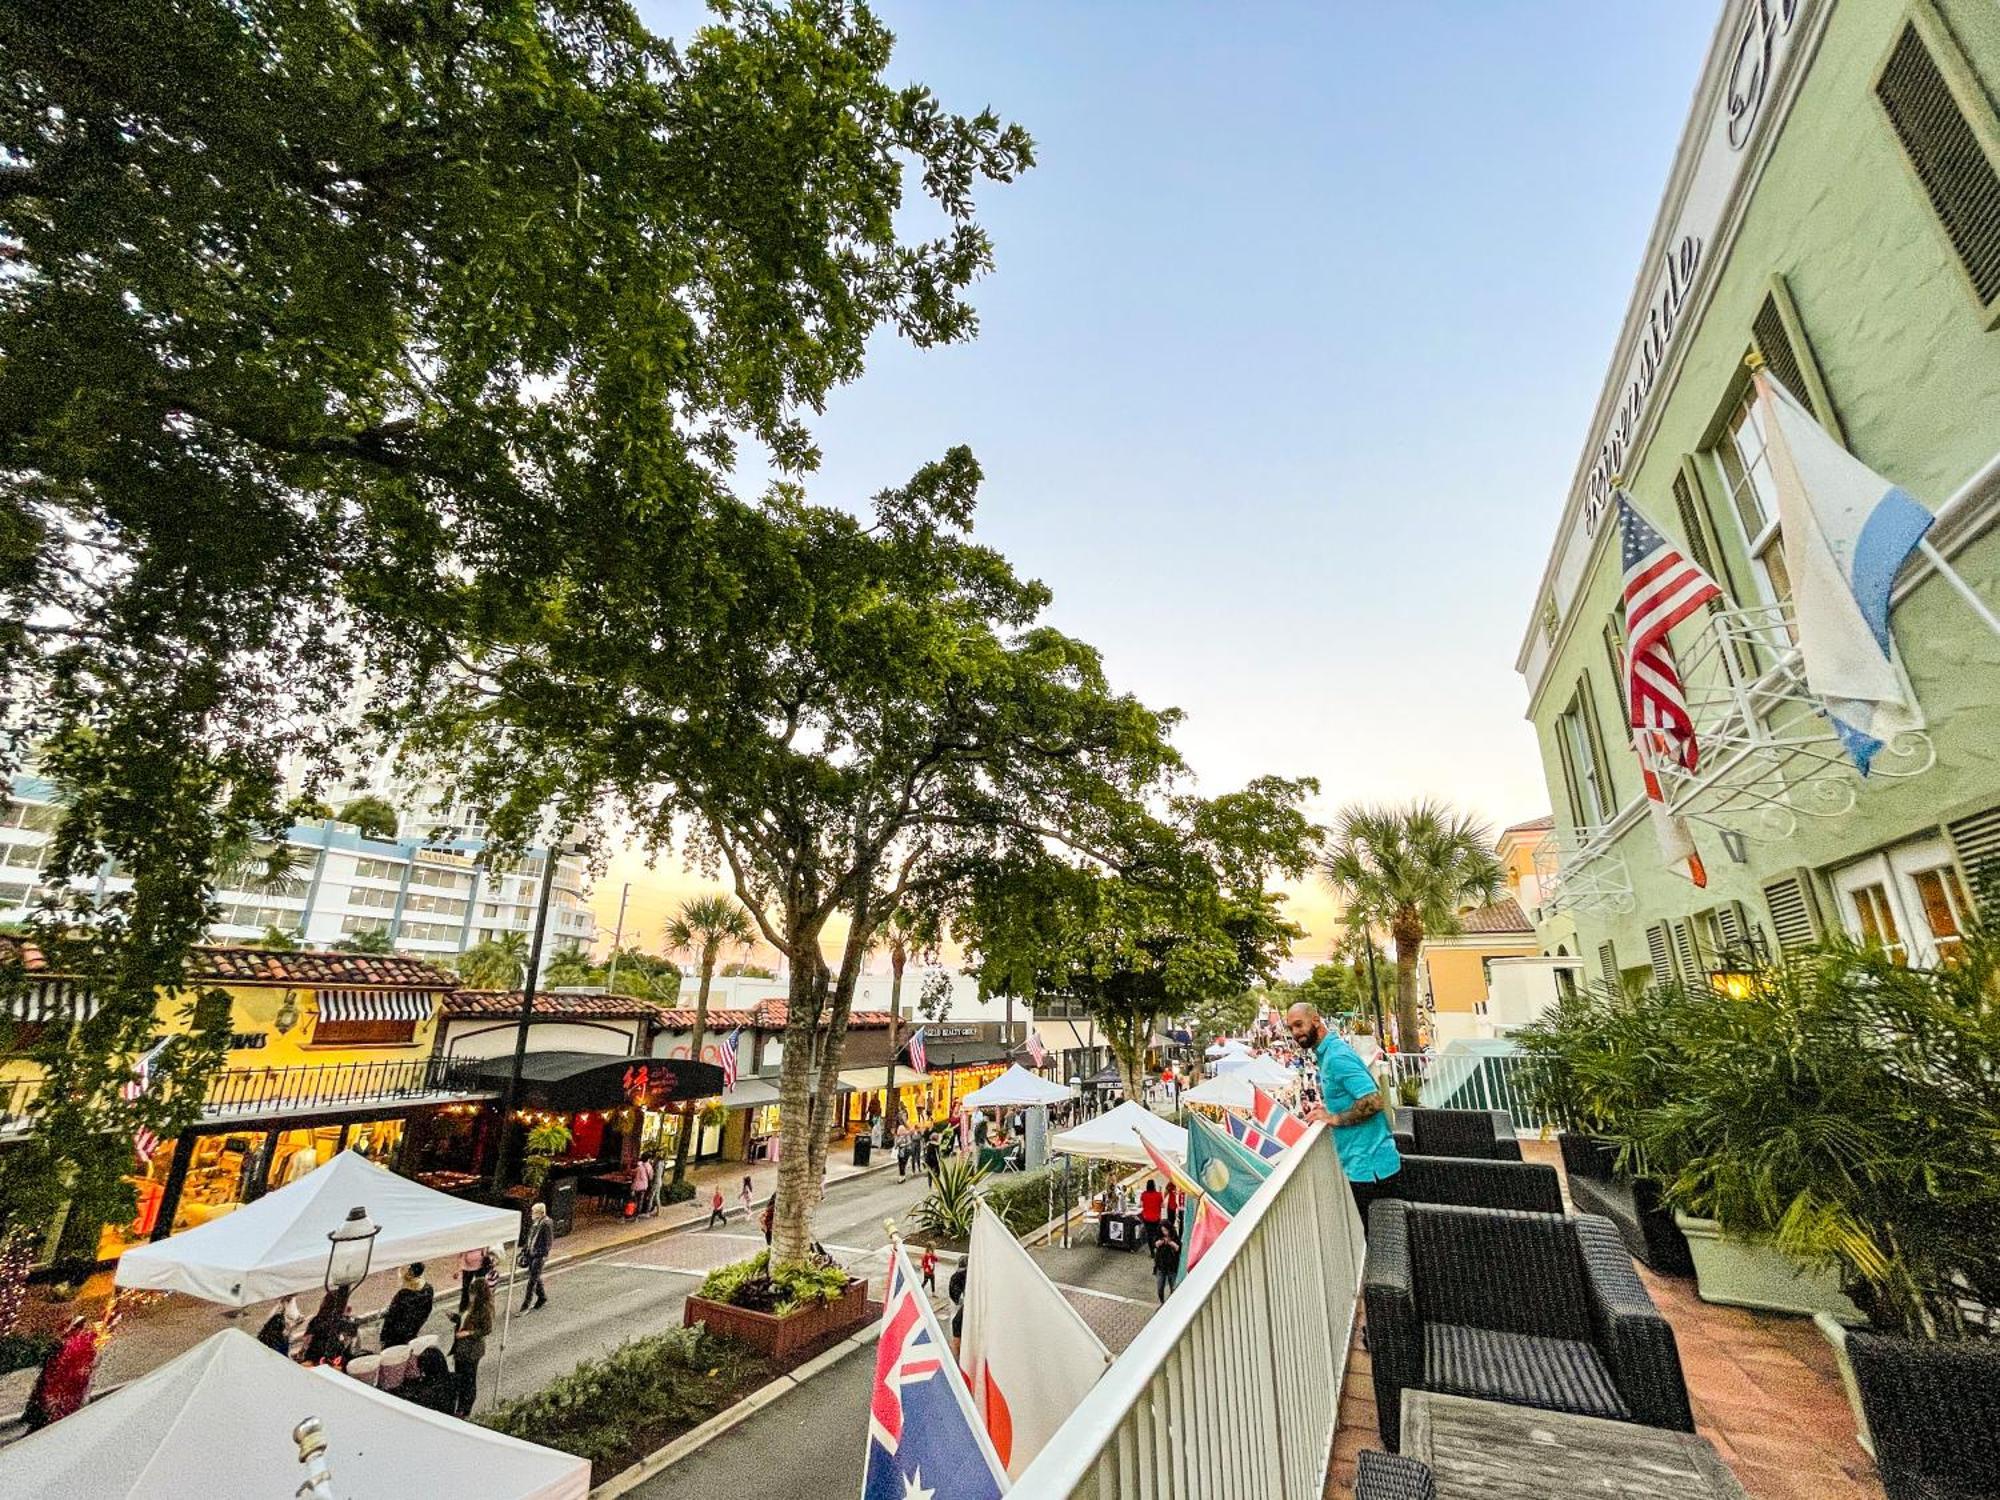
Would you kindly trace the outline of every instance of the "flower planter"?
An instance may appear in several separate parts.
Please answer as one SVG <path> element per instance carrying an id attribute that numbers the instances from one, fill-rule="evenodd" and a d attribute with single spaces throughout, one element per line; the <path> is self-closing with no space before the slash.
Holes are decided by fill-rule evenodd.
<path id="1" fill-rule="evenodd" d="M 1804 1315 L 1827 1313 L 1840 1322 L 1856 1326 L 1865 1320 L 1840 1289 L 1836 1278 L 1827 1272 L 1807 1267 L 1763 1241 L 1729 1236 L 1716 1221 L 1692 1218 L 1676 1213 L 1675 1222 L 1686 1238 L 1694 1264 L 1698 1293 L 1704 1300 L 1724 1305 Z"/>
<path id="2" fill-rule="evenodd" d="M 1813 1314 L 1814 1323 L 1833 1348 L 1844 1388 L 1856 1421 L 1856 1440 L 1863 1449 L 1873 1458 L 1875 1449 L 1855 1371 L 1847 1350 L 1847 1327 L 1830 1313 L 1822 1311 Z"/>
<path id="3" fill-rule="evenodd" d="M 816 1347 L 859 1330 L 869 1322 L 866 1281 L 852 1279 L 840 1297 L 831 1303 L 810 1306 L 782 1315 L 740 1308 L 696 1296 L 686 1298 L 683 1325 L 706 1324 L 710 1333 L 735 1339 L 780 1364 L 802 1357 Z"/>

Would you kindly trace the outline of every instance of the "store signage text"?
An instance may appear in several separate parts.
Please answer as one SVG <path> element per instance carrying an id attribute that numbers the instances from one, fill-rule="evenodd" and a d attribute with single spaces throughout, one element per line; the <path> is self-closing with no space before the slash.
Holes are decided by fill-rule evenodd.
<path id="1" fill-rule="evenodd" d="M 1649 309 L 1645 329 L 1635 355 L 1631 374 L 1586 483 L 1585 525 L 1592 534 L 1610 501 L 1613 481 L 1623 473 L 1625 460 L 1672 341 L 1688 293 L 1701 262 L 1703 243 L 1700 237 L 1688 234 L 1668 253 L 1662 282 Z"/>
<path id="2" fill-rule="evenodd" d="M 1726 103 L 1730 147 L 1740 150 L 1750 137 L 1767 93 L 1778 42 L 1790 31 L 1800 9 L 1800 0 L 1754 0 L 1737 46 L 1728 77 Z"/>

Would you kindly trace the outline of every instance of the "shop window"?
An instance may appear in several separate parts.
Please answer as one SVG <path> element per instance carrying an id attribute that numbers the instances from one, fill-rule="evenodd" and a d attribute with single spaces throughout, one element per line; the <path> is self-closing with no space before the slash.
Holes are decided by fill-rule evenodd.
<path id="1" fill-rule="evenodd" d="M 1754 387 L 1747 384 L 1726 424 L 1724 436 L 1714 451 L 1724 477 L 1728 499 L 1740 527 L 1764 604 L 1788 604 L 1792 590 L 1784 559 L 1778 516 L 1776 484 L 1770 460 L 1763 418 L 1756 401 Z"/>
<path id="2" fill-rule="evenodd" d="M 318 1023 L 312 1036 L 312 1046 L 375 1046 L 406 1045 L 414 1040 L 416 1021 L 404 1019 L 369 1019 Z"/>
<path id="3" fill-rule="evenodd" d="M 1570 796 L 1573 823 L 1579 829 L 1596 829 L 1609 821 L 1614 810 L 1598 726 L 1587 676 L 1579 682 L 1577 694 L 1556 721 L 1557 740 Z"/>
<path id="4" fill-rule="evenodd" d="M 1945 840 L 1929 837 L 1901 844 L 1848 866 L 1835 876 L 1843 921 L 1849 932 L 1865 941 L 1880 943 L 1900 960 L 1927 965 L 1950 959 L 1959 950 L 1971 911 L 1966 889 Z"/>
<path id="5" fill-rule="evenodd" d="M 1968 61 L 1932 5 L 1926 0 L 1913 8 L 1883 64 L 1874 85 L 1877 98 L 1990 327 L 2000 322 L 2000 123 Z"/>

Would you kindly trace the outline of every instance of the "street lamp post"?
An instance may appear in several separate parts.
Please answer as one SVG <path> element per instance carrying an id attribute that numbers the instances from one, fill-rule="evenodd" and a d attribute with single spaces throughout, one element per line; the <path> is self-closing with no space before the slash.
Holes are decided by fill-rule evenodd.
<path id="1" fill-rule="evenodd" d="M 381 1227 L 374 1223 L 363 1206 L 354 1206 L 340 1225 L 328 1233 L 330 1248 L 324 1284 L 328 1291 L 347 1291 L 367 1279 L 372 1262 L 373 1245 Z"/>
<path id="2" fill-rule="evenodd" d="M 546 855 L 522 996 L 511 1066 L 503 1086 L 499 1115 L 499 1132 L 492 1183 L 495 1192 L 504 1191 L 510 1184 L 513 1133 L 512 1117 L 519 1092 L 533 1010 L 560 845 L 552 840 Z"/>

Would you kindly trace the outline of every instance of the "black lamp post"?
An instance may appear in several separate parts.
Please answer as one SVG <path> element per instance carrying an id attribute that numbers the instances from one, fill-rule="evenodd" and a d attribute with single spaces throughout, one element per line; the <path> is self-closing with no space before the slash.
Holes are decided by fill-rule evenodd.
<path id="1" fill-rule="evenodd" d="M 494 1192 L 501 1192 L 511 1185 L 513 1146 L 512 1117 L 519 1092 L 533 1010 L 557 863 L 563 848 L 554 840 L 544 855 L 544 866 L 524 983 L 511 1066 L 504 1083 L 499 1112 L 499 1127 L 492 1184 Z"/>

